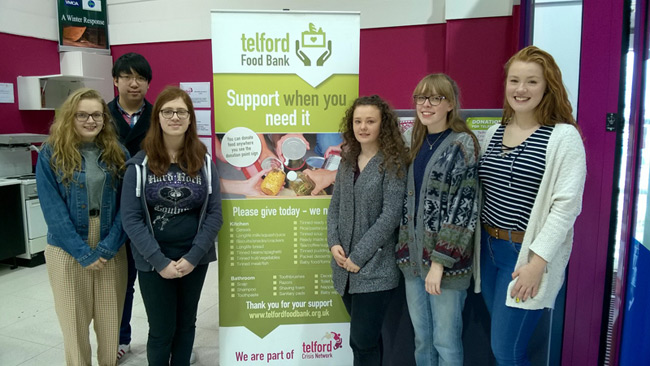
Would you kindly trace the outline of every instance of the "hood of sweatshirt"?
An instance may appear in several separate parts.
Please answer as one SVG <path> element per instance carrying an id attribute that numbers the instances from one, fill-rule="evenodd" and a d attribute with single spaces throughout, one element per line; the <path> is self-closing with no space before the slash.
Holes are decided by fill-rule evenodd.
<path id="1" fill-rule="evenodd" d="M 126 163 L 126 167 L 128 168 L 128 166 L 133 165 L 141 165 L 146 155 L 145 151 L 144 150 L 140 150 L 136 155 L 130 158 Z"/>

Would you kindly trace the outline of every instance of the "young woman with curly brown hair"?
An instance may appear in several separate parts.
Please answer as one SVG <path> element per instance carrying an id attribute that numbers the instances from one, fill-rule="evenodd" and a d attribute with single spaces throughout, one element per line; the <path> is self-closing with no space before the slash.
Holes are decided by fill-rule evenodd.
<path id="1" fill-rule="evenodd" d="M 354 365 L 381 365 L 381 329 L 386 310 L 394 289 L 398 286 L 400 274 L 395 263 L 393 249 L 397 239 L 397 229 L 402 213 L 402 206 L 406 177 L 406 149 L 398 127 L 397 116 L 387 103 L 377 96 L 357 98 L 343 118 L 340 129 L 343 135 L 342 160 L 338 170 L 328 216 L 328 243 L 333 256 L 332 265 L 334 287 L 341 296 L 351 319 L 350 343 L 354 356 Z"/>

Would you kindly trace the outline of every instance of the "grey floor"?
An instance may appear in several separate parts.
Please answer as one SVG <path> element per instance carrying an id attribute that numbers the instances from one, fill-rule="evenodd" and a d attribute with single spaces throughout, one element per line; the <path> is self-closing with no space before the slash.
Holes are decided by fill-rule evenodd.
<path id="1" fill-rule="evenodd" d="M 45 265 L 29 268 L 21 267 L 11 270 L 8 265 L 0 264 L 0 366 L 28 366 L 65 365 L 62 335 L 55 312 L 53 298 Z M 210 265 L 198 309 L 196 338 L 194 348 L 197 358 L 197 365 L 218 365 L 218 268 L 216 262 Z M 131 323 L 133 330 L 131 350 L 119 364 L 126 366 L 147 365 L 145 350 L 148 328 L 148 324 L 137 281 L 136 282 L 133 316 Z M 91 330 L 91 344 L 94 352 L 96 351 L 94 334 Z M 96 358 L 93 358 L 93 365 L 97 364 Z"/>

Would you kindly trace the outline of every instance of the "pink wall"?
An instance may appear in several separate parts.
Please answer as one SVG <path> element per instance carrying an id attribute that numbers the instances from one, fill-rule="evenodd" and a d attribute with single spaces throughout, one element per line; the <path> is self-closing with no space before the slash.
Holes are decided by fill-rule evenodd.
<path id="1" fill-rule="evenodd" d="M 445 43 L 445 24 L 372 29 L 362 30 L 360 38 L 360 69 L 359 73 L 360 95 L 378 94 L 389 101 L 396 108 L 403 109 L 412 108 L 411 96 L 414 88 L 420 79 L 428 73 L 444 71 Z"/>
<path id="2" fill-rule="evenodd" d="M 127 52 L 136 52 L 143 55 L 152 66 L 153 76 L 146 98 L 153 104 L 157 95 L 168 85 L 176 85 L 180 82 L 199 82 L 212 81 L 212 67 L 211 44 L 210 40 L 195 41 L 137 44 L 110 47 L 114 61 Z"/>
<path id="3" fill-rule="evenodd" d="M 606 271 L 613 179 L 616 133 L 605 131 L 606 113 L 615 113 L 618 109 L 618 97 L 620 89 L 621 46 L 624 4 L 622 0 L 595 0 L 583 2 L 583 14 L 581 54 L 577 119 L 582 128 L 587 156 L 587 175 L 582 212 L 576 221 L 573 253 L 568 270 L 567 292 L 562 361 L 562 365 L 597 365 L 598 359 Z"/>
<path id="4" fill-rule="evenodd" d="M 519 16 L 519 6 L 515 6 L 511 17 L 482 18 L 450 21 L 444 24 L 389 28 L 361 30 L 360 70 L 360 95 L 377 94 L 387 99 L 395 108 L 402 109 L 412 108 L 411 95 L 418 81 L 427 74 L 443 72 L 449 74 L 459 85 L 461 92 L 461 107 L 466 108 L 501 108 L 503 103 L 503 66 L 510 56 L 515 53 L 518 42 Z"/>
<path id="5" fill-rule="evenodd" d="M 419 80 L 428 73 L 446 72 L 458 81 L 461 91 L 461 104 L 463 108 L 500 108 L 502 104 L 502 65 L 514 51 L 518 40 L 517 32 L 519 7 L 515 5 L 512 17 L 483 18 L 451 21 L 446 24 L 426 25 L 361 30 L 360 69 L 360 95 L 378 94 L 385 98 L 396 108 L 404 109 L 412 108 L 411 97 L 413 89 Z M 21 132 L 46 133 L 53 118 L 53 111 L 18 111 L 16 84 L 17 75 L 32 76 L 60 73 L 57 42 L 0 33 L 0 41 L 7 56 L 0 59 L 0 82 L 10 82 L 14 84 L 16 102 L 12 104 L 0 104 L 0 114 L 3 118 L 0 133 L 17 133 Z M 212 81 L 211 40 L 123 45 L 110 47 L 114 60 L 126 52 L 137 52 L 148 58 L 153 70 L 153 79 L 147 97 L 153 104 L 158 93 L 167 85 L 181 82 Z"/>
<path id="6" fill-rule="evenodd" d="M 0 33 L 0 43 L 2 47 L 2 57 L 0 57 L 0 83 L 12 83 L 14 87 L 14 97 L 15 103 L 11 104 L 5 103 L 0 103 L 0 134 L 13 133 L 47 133 L 49 126 L 54 116 L 53 111 L 18 111 L 18 99 L 16 81 L 17 76 L 34 76 L 60 74 L 60 66 L 57 42 L 33 38 Z"/>
<path id="7" fill-rule="evenodd" d="M 620 60 L 618 52 L 621 38 L 622 1 L 595 0 L 584 4 L 582 55 L 578 119 L 584 133 L 588 160 L 588 173 L 583 212 L 577 222 L 574 254 L 569 269 L 563 359 L 564 364 L 596 364 L 600 331 L 612 181 L 615 134 L 605 134 L 604 129 L 605 112 L 617 112 L 617 103 Z M 501 108 L 503 65 L 518 45 L 519 7 L 514 7 L 513 16 L 450 21 L 446 24 L 361 30 L 360 77 L 360 95 L 378 94 L 390 101 L 395 108 L 411 108 L 410 96 L 417 81 L 427 73 L 446 72 L 459 82 L 463 108 Z M 112 46 L 113 59 L 131 50 L 142 54 L 151 62 L 154 73 L 148 98 L 152 102 L 165 85 L 186 81 L 212 81 L 210 40 Z M 0 58 L 0 82 L 15 84 L 17 75 L 33 76 L 59 73 L 57 42 L 0 33 L 4 57 Z M 54 113 L 50 111 L 18 111 L 17 92 L 15 104 L 0 104 L 0 133 L 46 133 Z"/>
<path id="8" fill-rule="evenodd" d="M 511 56 L 517 51 L 519 16 L 517 12 L 513 12 L 513 17 L 483 18 L 468 20 L 455 20 L 447 22 L 447 30 L 446 65 L 445 72 L 457 81 L 461 90 L 461 100 L 463 108 L 502 108 L 503 104 L 504 65 Z"/>
<path id="9" fill-rule="evenodd" d="M 411 97 L 413 89 L 419 80 L 428 73 L 446 72 L 458 81 L 461 91 L 463 108 L 500 108 L 502 104 L 502 73 L 503 65 L 514 51 L 518 41 L 517 32 L 513 32 L 513 23 L 519 24 L 517 12 L 511 17 L 484 18 L 452 21 L 445 24 L 371 29 L 362 29 L 360 37 L 360 95 L 378 94 L 390 101 L 395 108 L 403 109 L 412 108 Z M 181 81 L 212 81 L 211 40 L 198 41 L 116 46 L 111 47 L 114 60 L 126 52 L 138 52 L 148 59 L 152 67 L 154 76 L 147 97 L 152 102 L 165 85 L 176 84 Z M 174 70 L 166 73 L 160 70 Z"/>

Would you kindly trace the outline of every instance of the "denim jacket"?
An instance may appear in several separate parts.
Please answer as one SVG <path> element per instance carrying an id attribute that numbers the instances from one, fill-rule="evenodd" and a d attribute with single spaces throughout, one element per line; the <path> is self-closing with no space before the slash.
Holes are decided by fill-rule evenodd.
<path id="1" fill-rule="evenodd" d="M 82 156 L 82 168 L 74 172 L 73 179 L 67 186 L 63 184 L 60 174 L 52 170 L 50 163 L 53 152 L 52 147 L 48 144 L 44 144 L 37 161 L 36 170 L 36 180 L 38 193 L 41 206 L 48 229 L 47 239 L 49 244 L 63 249 L 68 253 L 84 267 L 93 263 L 101 257 L 109 260 L 116 254 L 127 238 L 126 234 L 123 230 L 119 206 L 119 198 L 122 180 L 113 185 L 113 179 L 104 162 L 99 159 L 98 164 L 105 174 L 104 186 L 102 193 L 100 213 L 100 241 L 94 250 L 87 244 L 88 238 L 89 209 L 88 204 L 88 194 L 86 186 L 85 162 Z M 124 149 L 127 160 L 129 153 Z"/>

